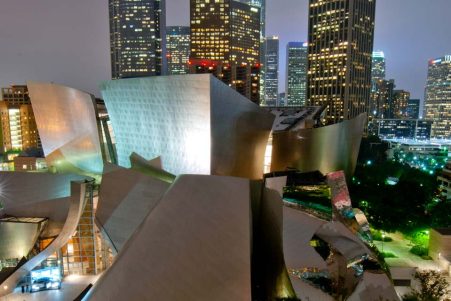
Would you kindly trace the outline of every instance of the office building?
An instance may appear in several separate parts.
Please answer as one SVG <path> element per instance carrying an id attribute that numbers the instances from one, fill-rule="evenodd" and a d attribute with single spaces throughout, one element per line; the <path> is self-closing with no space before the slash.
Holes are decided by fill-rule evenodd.
<path id="1" fill-rule="evenodd" d="M 286 97 L 288 106 L 302 106 L 306 105 L 307 83 L 307 43 L 299 42 L 290 42 L 287 44 L 286 61 Z"/>
<path id="2" fill-rule="evenodd" d="M 277 104 L 278 96 L 278 83 L 279 73 L 278 69 L 279 65 L 279 40 L 277 36 L 270 37 L 266 37 L 264 44 L 264 52 L 265 58 L 263 62 L 264 90 L 264 104 L 268 106 L 274 106 Z"/>
<path id="3" fill-rule="evenodd" d="M 411 119 L 377 119 L 375 121 L 377 125 L 377 135 L 382 139 L 407 139 L 426 140 L 430 139 L 431 135 L 431 127 L 433 122 L 429 120 Z"/>
<path id="4" fill-rule="evenodd" d="M 379 80 L 376 84 L 376 90 L 371 95 L 371 116 L 378 119 L 393 118 L 393 113 L 394 109 L 393 102 L 395 83 L 393 79 L 388 80 Z"/>
<path id="5" fill-rule="evenodd" d="M 385 63 L 385 56 L 383 51 L 374 51 L 372 54 L 372 61 L 371 74 L 372 92 L 375 92 L 377 88 L 377 82 L 385 79 L 386 64 Z"/>
<path id="6" fill-rule="evenodd" d="M 19 151 L 29 149 L 41 149 L 41 143 L 34 115 L 29 96 L 27 86 L 23 85 L 14 85 L 7 88 L 2 88 L 2 100 L 0 103 L 1 125 L 1 130 L 2 152 L 15 151 Z"/>
<path id="7" fill-rule="evenodd" d="M 283 106 L 287 106 L 286 97 L 286 93 L 284 92 L 280 93 L 279 93 L 278 97 L 278 101 L 277 106 L 281 107 Z"/>
<path id="8" fill-rule="evenodd" d="M 408 105 L 410 97 L 410 92 L 403 90 L 393 90 L 393 103 L 392 118 L 408 118 L 407 113 Z"/>
<path id="9" fill-rule="evenodd" d="M 418 119 L 420 118 L 419 113 L 420 115 L 420 99 L 409 99 L 408 101 L 406 114 L 407 116 L 407 118 L 414 119 Z"/>
<path id="10" fill-rule="evenodd" d="M 266 0 L 237 0 L 237 1 L 251 5 L 260 8 L 260 62 L 264 62 L 265 61 L 264 44 L 266 35 L 266 31 L 265 27 L 266 23 Z M 260 72 L 260 97 L 261 103 L 264 99 L 264 79 L 265 69 L 261 67 Z"/>
<path id="11" fill-rule="evenodd" d="M 446 56 L 429 61 L 427 83 L 426 88 L 425 99 L 424 118 L 433 120 L 434 122 L 432 129 L 432 137 L 437 138 L 443 138 L 447 139 L 451 138 L 451 55 Z"/>
<path id="12" fill-rule="evenodd" d="M 449 161 L 444 165 L 441 175 L 440 173 L 437 179 L 440 186 L 441 191 L 441 195 L 447 200 L 451 199 L 451 161 Z"/>
<path id="13" fill-rule="evenodd" d="M 371 83 L 371 70 L 373 46 L 375 13 L 376 0 L 345 0 L 335 1 L 309 0 L 308 68 L 308 100 L 310 105 L 329 105 L 324 119 L 325 123 L 334 123 L 353 118 L 363 112 L 367 112 L 370 99 Z"/>
<path id="14" fill-rule="evenodd" d="M 166 30 L 166 46 L 167 52 L 166 54 L 168 70 L 167 75 L 185 74 L 189 73 L 190 34 L 190 28 L 187 26 L 168 26 Z"/>
<path id="15" fill-rule="evenodd" d="M 112 77 L 114 79 L 121 78 L 138 77 L 160 75 L 164 74 L 166 69 L 165 28 L 166 30 L 165 11 L 165 0 L 109 0 L 110 42 Z"/>
<path id="16" fill-rule="evenodd" d="M 260 20 L 261 16 L 259 7 L 231 0 L 218 1 L 200 0 L 191 0 L 190 12 L 191 32 L 190 73 L 211 73 L 228 85 L 257 104 L 260 102 L 260 33 L 261 27 Z"/>

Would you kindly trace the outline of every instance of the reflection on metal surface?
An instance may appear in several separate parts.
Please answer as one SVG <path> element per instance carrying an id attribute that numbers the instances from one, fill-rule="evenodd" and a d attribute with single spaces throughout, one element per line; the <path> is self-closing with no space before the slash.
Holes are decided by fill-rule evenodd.
<path id="1" fill-rule="evenodd" d="M 119 166 L 130 167 L 129 156 L 135 152 L 146 158 L 162 157 L 164 169 L 173 174 L 208 174 L 247 177 L 256 179 L 262 177 L 264 153 L 274 116 L 259 107 L 214 77 L 209 74 L 198 74 L 126 79 L 104 82 L 101 88 L 113 127 L 115 133 Z"/>
<path id="2" fill-rule="evenodd" d="M 0 260 L 4 259 L 17 258 L 22 258 L 23 256 L 27 256 L 30 251 L 35 243 L 41 229 L 41 224 L 33 222 L 26 222 L 8 221 L 0 220 L 0 236 L 1 240 L 0 247 Z"/>
<path id="3" fill-rule="evenodd" d="M 126 169 L 106 162 L 99 193 L 99 203 L 96 212 L 96 221 L 102 227 L 104 232 L 108 237 L 114 251 L 119 252 L 127 241 L 146 217 L 154 208 L 158 203 L 170 185 L 167 181 L 169 178 L 160 179 L 160 173 L 152 177 L 152 173 L 148 173 L 146 167 L 142 170 Z"/>
<path id="4" fill-rule="evenodd" d="M 251 277 L 252 223 L 250 198 L 250 180 L 240 178 L 193 175 L 180 175 L 155 207 L 147 216 L 121 250 L 110 268 L 104 272 L 86 298 L 86 300 L 212 300 L 218 301 L 233 300 L 252 300 Z M 148 283 L 153 285 L 142 285 Z"/>
<path id="5" fill-rule="evenodd" d="M 84 92 L 71 88 L 51 83 L 28 82 L 27 84 L 34 113 L 44 152 L 50 170 L 54 169 L 59 172 L 69 172 L 100 174 L 103 168 L 103 162 L 99 139 L 99 131 L 97 123 L 93 96 Z"/>
<path id="6" fill-rule="evenodd" d="M 130 156 L 131 167 L 132 169 L 148 175 L 152 177 L 163 181 L 170 184 L 173 183 L 176 177 L 173 175 L 165 171 L 160 168 L 154 167 L 151 163 L 152 159 L 150 162 L 146 160 L 142 157 L 135 153 L 132 153 Z"/>
<path id="7" fill-rule="evenodd" d="M 55 252 L 56 252 L 71 238 L 77 228 L 80 217 L 82 213 L 85 202 L 85 197 L 89 183 L 85 182 L 71 182 L 71 191 L 70 206 L 64 226 L 59 234 L 43 251 L 33 257 L 20 267 L 3 282 L 2 282 L 0 286 L 7 289 L 0 290 L 0 296 L 1 296 L 11 293 L 14 289 L 19 281 L 32 270 L 43 261 Z"/>
<path id="8" fill-rule="evenodd" d="M 366 116 L 364 113 L 355 118 L 328 126 L 310 129 L 302 129 L 294 131 L 273 132 L 271 171 L 283 171 L 292 168 L 305 172 L 318 170 L 324 174 L 339 170 L 343 170 L 348 178 L 353 174 L 355 169 Z"/>
<path id="9" fill-rule="evenodd" d="M 0 199 L 4 208 L 0 212 L 0 217 L 8 216 L 25 217 L 34 217 L 49 218 L 48 225 L 44 228 L 43 236 L 48 237 L 56 236 L 61 230 L 67 217 L 70 201 L 70 181 L 84 181 L 85 177 L 69 174 L 32 173 L 26 172 L 0 172 Z"/>

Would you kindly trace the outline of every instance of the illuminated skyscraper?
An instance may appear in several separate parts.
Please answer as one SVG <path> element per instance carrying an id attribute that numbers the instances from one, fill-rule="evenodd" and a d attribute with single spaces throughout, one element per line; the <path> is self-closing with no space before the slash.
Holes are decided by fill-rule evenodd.
<path id="1" fill-rule="evenodd" d="M 410 97 L 410 92 L 403 90 L 394 90 L 393 93 L 393 114 L 392 118 L 407 118 L 408 116 L 407 110 L 408 108 L 408 104 Z"/>
<path id="2" fill-rule="evenodd" d="M 263 65 L 264 73 L 263 71 L 264 81 L 264 101 L 265 105 L 270 106 L 276 106 L 278 98 L 278 80 L 279 74 L 278 70 L 279 64 L 279 40 L 277 36 L 272 36 L 265 39 L 264 49 L 265 59 Z"/>
<path id="3" fill-rule="evenodd" d="M 303 106 L 306 104 L 307 82 L 307 43 L 299 42 L 290 42 L 287 44 L 286 67 L 286 98 L 288 106 Z"/>
<path id="4" fill-rule="evenodd" d="M 37 149 L 41 149 L 41 144 L 36 123 L 29 96 L 27 86 L 21 85 L 14 85 L 7 88 L 2 88 L 2 101 L 0 101 L 1 131 L 2 151 L 19 150 L 25 150 L 30 148 Z"/>
<path id="5" fill-rule="evenodd" d="M 189 73 L 189 66 L 190 36 L 190 28 L 187 26 L 169 26 L 166 30 L 166 41 L 167 55 L 166 53 L 168 68 L 168 75 L 181 74 L 185 74 Z"/>
<path id="6" fill-rule="evenodd" d="M 372 102 L 373 106 L 370 108 L 373 110 L 372 115 L 376 118 L 381 119 L 394 118 L 394 88 L 396 87 L 395 83 L 393 79 L 389 80 L 381 80 L 377 81 L 376 86 L 375 92 L 373 92 L 373 96 L 374 102 Z"/>
<path id="7" fill-rule="evenodd" d="M 311 105 L 328 105 L 324 122 L 333 123 L 352 118 L 367 110 L 370 98 L 371 84 L 371 65 L 373 46 L 375 11 L 376 0 L 309 0 L 308 75 L 308 100 Z"/>
<path id="8" fill-rule="evenodd" d="M 425 105 L 424 116 L 426 119 L 433 120 L 432 131 L 431 136 L 437 138 L 451 138 L 451 55 L 446 55 L 446 56 L 429 61 L 428 73 L 425 97 Z"/>
<path id="9" fill-rule="evenodd" d="M 419 116 L 420 110 L 420 99 L 409 99 L 407 109 L 407 117 L 411 119 L 418 119 L 421 117 Z"/>
<path id="10" fill-rule="evenodd" d="M 370 122 L 373 118 L 378 118 L 375 113 L 379 112 L 377 108 L 378 104 L 378 101 L 380 101 L 380 94 L 377 88 L 384 85 L 386 67 L 385 66 L 385 54 L 381 51 L 373 51 L 372 55 L 371 78 L 371 88 L 369 108 L 368 107 L 369 113 L 369 118 Z"/>
<path id="11" fill-rule="evenodd" d="M 165 0 L 109 0 L 110 36 L 112 75 L 112 79 L 122 78 L 161 75 L 166 71 L 165 40 Z"/>
<path id="12" fill-rule="evenodd" d="M 386 71 L 385 57 L 384 52 L 380 51 L 374 51 L 372 54 L 372 63 L 371 72 L 372 92 L 374 92 L 375 91 L 377 83 L 380 80 L 384 80 L 385 78 L 385 69 Z"/>
<path id="13" fill-rule="evenodd" d="M 259 7 L 232 0 L 211 1 L 207 0 L 191 0 L 190 13 L 191 30 L 190 73 L 211 73 L 243 95 L 259 104 L 260 92 L 259 87 L 260 77 L 260 11 Z"/>
<path id="14" fill-rule="evenodd" d="M 265 60 L 264 45 L 266 34 L 265 26 L 266 22 L 266 0 L 237 0 L 237 1 L 255 6 L 259 7 L 260 9 L 260 62 L 264 62 Z M 264 98 L 264 78 L 265 69 L 261 67 L 260 74 L 260 98 L 263 102 Z"/>

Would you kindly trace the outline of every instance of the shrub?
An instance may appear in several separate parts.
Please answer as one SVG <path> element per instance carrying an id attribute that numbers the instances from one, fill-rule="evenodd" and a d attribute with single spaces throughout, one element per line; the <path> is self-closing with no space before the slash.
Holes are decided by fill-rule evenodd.
<path id="1" fill-rule="evenodd" d="M 388 252 L 383 252 L 382 255 L 384 258 L 397 258 L 397 257 L 394 253 Z"/>
<path id="2" fill-rule="evenodd" d="M 382 231 L 378 230 L 371 230 L 371 232 L 373 240 L 378 241 L 390 242 L 394 240 L 393 239 L 385 234 L 383 238 Z"/>
<path id="3" fill-rule="evenodd" d="M 411 253 L 421 257 L 426 256 L 428 256 L 428 248 L 424 247 L 420 245 L 414 245 L 410 250 Z"/>

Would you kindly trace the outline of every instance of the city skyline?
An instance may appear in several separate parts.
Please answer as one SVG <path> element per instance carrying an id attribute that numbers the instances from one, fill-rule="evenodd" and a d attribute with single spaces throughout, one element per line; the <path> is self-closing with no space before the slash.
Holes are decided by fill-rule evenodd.
<path id="1" fill-rule="evenodd" d="M 5 25 L 1 26 L 0 37 L 5 42 L 2 46 L 0 61 L 2 72 L 0 76 L 0 85 L 23 84 L 27 80 L 48 80 L 71 85 L 100 96 L 98 86 L 101 81 L 109 79 L 111 74 L 109 51 L 108 0 L 94 2 L 85 0 L 75 2 L 67 0 L 44 0 L 35 4 L 25 0 L 6 0 L 0 13 L 0 23 Z M 432 7 L 428 1 L 418 0 L 409 1 L 410 5 L 403 7 L 404 0 L 377 0 L 376 24 L 374 50 L 384 50 L 387 62 L 387 78 L 395 78 L 398 88 L 410 91 L 413 98 L 424 99 L 424 90 L 426 83 L 428 60 L 450 54 L 451 50 L 451 38 L 445 30 L 451 26 L 451 20 L 445 16 L 450 3 L 446 0 L 435 0 Z M 282 8 L 279 1 L 269 0 L 267 4 L 267 16 L 266 35 L 278 35 L 280 39 L 280 46 L 283 50 L 289 41 L 307 41 L 307 0 L 285 0 Z M 171 0 L 166 2 L 167 8 L 167 25 L 189 25 L 189 0 Z M 280 64 L 279 92 L 284 92 L 285 82 L 285 64 Z M 285 52 L 280 51 L 280 62 L 285 62 Z M 83 15 L 83 22 L 79 22 L 79 15 Z"/>

